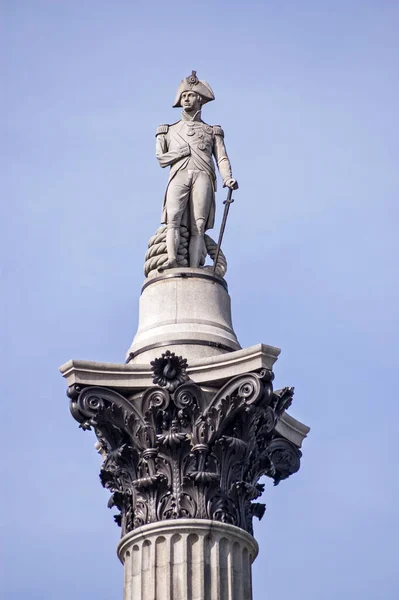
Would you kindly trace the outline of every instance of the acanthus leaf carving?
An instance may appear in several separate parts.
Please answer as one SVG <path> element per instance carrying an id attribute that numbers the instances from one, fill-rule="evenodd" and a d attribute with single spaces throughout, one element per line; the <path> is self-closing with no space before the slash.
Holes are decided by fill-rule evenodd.
<path id="1" fill-rule="evenodd" d="M 275 426 L 282 412 L 292 399 L 293 387 L 273 393 L 273 373 L 268 369 L 235 377 L 215 392 L 200 387 L 186 377 L 186 364 L 183 358 L 164 353 L 161 364 L 154 361 L 161 376 L 166 377 L 174 368 L 180 379 L 177 386 L 152 387 L 130 399 L 110 389 L 94 386 L 70 392 L 72 414 L 84 429 L 94 429 L 103 461 L 100 476 L 101 482 L 112 494 L 109 505 L 118 509 L 121 513 L 114 518 L 122 529 L 122 535 L 135 528 L 156 521 L 179 518 L 204 518 L 234 524 L 252 533 L 252 520 L 254 516 L 261 518 L 265 510 L 265 505 L 255 501 L 261 496 L 264 486 L 258 480 L 265 475 L 273 479 L 275 484 L 299 469 L 300 451 L 291 443 L 276 435 Z"/>

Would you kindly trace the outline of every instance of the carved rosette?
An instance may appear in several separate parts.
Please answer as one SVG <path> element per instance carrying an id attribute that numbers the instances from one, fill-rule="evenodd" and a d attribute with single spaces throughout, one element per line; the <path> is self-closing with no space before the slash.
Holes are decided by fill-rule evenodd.
<path id="1" fill-rule="evenodd" d="M 180 518 L 212 519 L 238 526 L 252 534 L 252 516 L 262 517 L 266 506 L 255 501 L 262 495 L 264 485 L 257 482 L 265 475 L 273 479 L 275 484 L 299 470 L 301 453 L 297 447 L 276 433 L 275 424 L 292 399 L 293 387 L 273 392 L 271 370 L 234 377 L 215 394 L 203 389 L 190 380 L 174 386 L 149 388 L 142 394 L 129 397 L 103 387 L 70 388 L 71 412 L 84 430 L 93 429 L 98 439 L 100 451 L 104 459 L 100 474 L 102 485 L 113 492 L 108 505 L 117 507 L 121 513 L 114 518 L 122 529 L 122 536 L 137 527 L 157 521 Z M 160 362 L 156 362 L 155 367 L 159 370 Z M 180 362 L 184 371 L 185 362 Z"/>

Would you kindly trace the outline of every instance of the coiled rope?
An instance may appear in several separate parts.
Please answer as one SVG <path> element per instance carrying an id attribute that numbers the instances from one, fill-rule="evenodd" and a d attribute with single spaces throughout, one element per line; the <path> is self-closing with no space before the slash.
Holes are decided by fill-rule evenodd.
<path id="1" fill-rule="evenodd" d="M 153 272 L 158 270 L 161 266 L 167 262 L 166 233 L 167 225 L 162 225 L 150 239 L 148 243 L 148 248 L 145 257 L 144 273 L 147 278 Z M 186 226 L 180 225 L 180 241 L 177 254 L 177 264 L 181 267 L 189 267 L 188 256 L 188 251 L 190 232 Z M 200 266 L 204 266 L 207 254 L 213 261 L 216 255 L 217 243 L 206 233 L 204 237 L 207 253 L 203 255 Z M 227 270 L 227 263 L 226 258 L 221 249 L 220 250 L 215 272 L 217 276 L 224 277 Z M 213 266 L 206 266 L 205 269 L 210 270 Z"/>

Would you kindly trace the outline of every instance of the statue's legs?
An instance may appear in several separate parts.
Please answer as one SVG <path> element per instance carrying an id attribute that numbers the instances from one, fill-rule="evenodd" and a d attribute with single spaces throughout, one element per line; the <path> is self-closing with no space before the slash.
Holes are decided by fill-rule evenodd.
<path id="1" fill-rule="evenodd" d="M 213 187 L 209 175 L 204 171 L 188 169 L 177 172 L 169 184 L 166 199 L 167 221 L 166 242 L 168 261 L 159 270 L 177 267 L 177 255 L 180 239 L 180 226 L 183 214 L 189 200 L 190 230 L 189 255 L 189 267 L 198 268 L 204 249 L 204 239 L 205 227 L 208 219 L 213 197 Z"/>
<path id="2" fill-rule="evenodd" d="M 198 268 L 200 263 L 201 257 L 205 249 L 204 240 L 205 226 L 209 216 L 213 195 L 213 187 L 209 175 L 203 171 L 193 171 L 193 178 L 190 201 L 190 231 L 189 254 L 189 267 Z"/>
<path id="3" fill-rule="evenodd" d="M 166 243 L 168 261 L 160 270 L 177 267 L 177 255 L 180 239 L 180 226 L 183 214 L 189 198 L 191 189 L 191 177 L 188 176 L 188 171 L 184 170 L 178 172 L 169 184 L 166 199 L 167 220 Z"/>

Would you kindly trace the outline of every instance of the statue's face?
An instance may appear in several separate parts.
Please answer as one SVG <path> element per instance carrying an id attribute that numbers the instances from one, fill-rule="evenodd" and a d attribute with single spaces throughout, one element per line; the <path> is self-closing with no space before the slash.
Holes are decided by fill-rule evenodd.
<path id="1" fill-rule="evenodd" d="M 182 93 L 181 98 L 181 104 L 184 110 L 188 111 L 199 110 L 201 107 L 201 103 L 199 98 L 197 94 L 191 91 L 187 91 Z"/>

